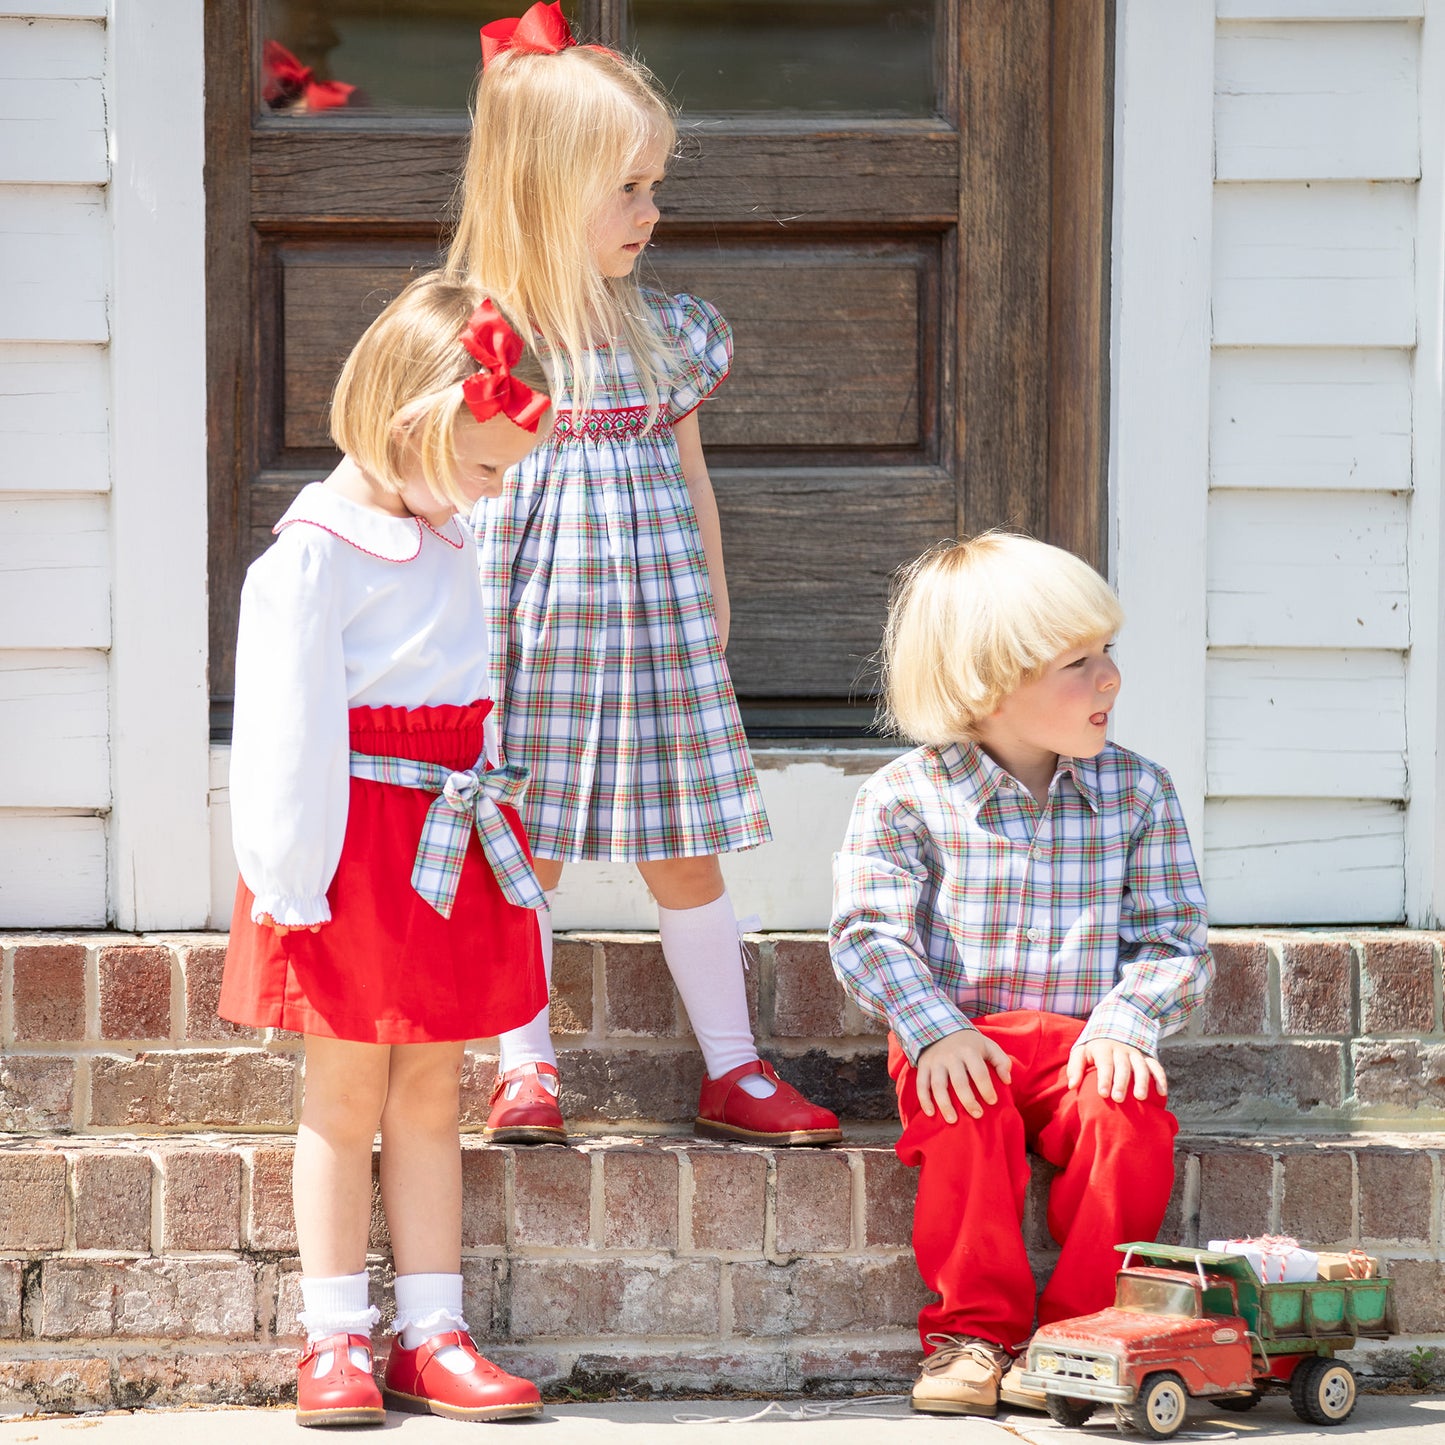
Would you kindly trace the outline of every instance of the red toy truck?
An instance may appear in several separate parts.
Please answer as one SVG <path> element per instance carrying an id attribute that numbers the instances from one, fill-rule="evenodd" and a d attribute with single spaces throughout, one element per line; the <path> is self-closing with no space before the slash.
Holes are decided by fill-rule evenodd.
<path id="1" fill-rule="evenodd" d="M 1049 1414 L 1062 1425 L 1081 1426 L 1101 1403 L 1113 1404 L 1119 1425 L 1155 1439 L 1170 1439 L 1183 1425 L 1189 1397 L 1204 1398 L 1228 1410 L 1250 1410 L 1270 1385 L 1287 1386 L 1293 1410 L 1304 1422 L 1327 1426 L 1342 1423 L 1354 1409 L 1357 1388 L 1352 1370 L 1333 1353 L 1353 1346 L 1358 1338 L 1386 1339 L 1395 1329 L 1389 1279 L 1375 1278 L 1265 1284 L 1241 1255 L 1139 1243 L 1118 1246 L 1125 1254 L 1113 1308 L 1038 1329 L 1029 1348 L 1023 1383 L 1045 1393 Z"/>

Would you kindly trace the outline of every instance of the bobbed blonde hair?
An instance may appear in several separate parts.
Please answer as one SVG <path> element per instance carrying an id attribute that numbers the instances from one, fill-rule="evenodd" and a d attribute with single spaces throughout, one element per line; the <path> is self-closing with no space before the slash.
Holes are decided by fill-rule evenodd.
<path id="1" fill-rule="evenodd" d="M 939 544 L 899 572 L 891 600 L 882 648 L 886 724 L 890 729 L 919 743 L 941 746 L 968 738 L 1011 692 L 1035 678 L 1061 653 L 1102 636 L 1113 636 L 1123 623 L 1123 611 L 1108 584 L 1091 566 L 1069 552 L 1022 535 L 990 531 L 968 540 Z"/>
<path id="2" fill-rule="evenodd" d="M 413 279 L 368 327 L 349 354 L 334 388 L 330 411 L 330 434 L 337 447 L 387 490 L 400 494 L 408 483 L 401 472 L 414 448 L 427 489 L 465 511 L 472 505 L 457 486 L 454 429 L 466 406 L 459 384 L 481 368 L 459 339 L 474 310 L 489 294 L 485 287 L 433 271 Z M 547 391 L 546 372 L 529 346 L 511 372 L 536 391 Z"/>
<path id="3" fill-rule="evenodd" d="M 590 410 L 594 384 L 585 352 L 599 341 L 620 342 L 628 351 L 653 415 L 668 367 L 665 337 L 644 300 L 636 277 L 605 278 L 595 265 L 591 226 L 622 182 L 653 154 L 671 155 L 676 145 L 676 117 L 648 69 L 626 56 L 582 45 L 546 54 L 509 50 L 495 57 L 481 73 L 474 96 L 470 145 L 457 200 L 458 222 L 445 264 L 450 273 L 485 277 L 496 301 L 536 330 L 555 396 L 570 379 L 571 406 L 578 414 Z"/>

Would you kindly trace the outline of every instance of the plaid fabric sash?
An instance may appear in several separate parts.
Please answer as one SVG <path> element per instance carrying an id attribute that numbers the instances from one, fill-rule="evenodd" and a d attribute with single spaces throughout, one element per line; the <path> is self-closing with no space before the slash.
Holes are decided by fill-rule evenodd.
<path id="1" fill-rule="evenodd" d="M 527 770 L 513 764 L 488 770 L 483 756 L 471 770 L 453 771 L 444 765 L 350 752 L 350 775 L 361 779 L 408 787 L 439 794 L 426 813 L 411 879 L 414 890 L 448 920 L 454 904 L 470 829 L 474 826 L 484 854 L 505 897 L 516 906 L 532 909 L 545 907 L 544 894 L 523 849 L 497 804 L 517 805 L 531 777 Z"/>

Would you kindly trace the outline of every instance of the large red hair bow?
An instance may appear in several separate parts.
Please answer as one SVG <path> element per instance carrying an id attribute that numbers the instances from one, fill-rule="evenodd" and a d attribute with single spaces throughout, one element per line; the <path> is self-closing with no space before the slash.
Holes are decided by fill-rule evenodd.
<path id="1" fill-rule="evenodd" d="M 266 40 L 263 50 L 263 98 L 269 106 L 288 105 L 303 99 L 308 110 L 315 111 L 346 106 L 357 87 L 348 83 L 336 81 L 315 81 L 313 69 L 302 64 L 298 58 L 274 40 Z"/>
<path id="2" fill-rule="evenodd" d="M 480 36 L 484 68 L 498 55 L 510 49 L 526 53 L 554 54 L 576 45 L 576 40 L 562 12 L 561 0 L 548 4 L 538 0 L 522 16 L 499 19 L 481 27 Z"/>
<path id="3" fill-rule="evenodd" d="M 524 343 L 488 297 L 475 309 L 460 336 L 462 343 L 483 369 L 462 382 L 463 397 L 474 418 L 482 423 L 502 413 L 524 430 L 535 433 L 543 416 L 551 404 L 547 395 L 538 392 L 511 375 L 511 369 L 523 355 Z"/>

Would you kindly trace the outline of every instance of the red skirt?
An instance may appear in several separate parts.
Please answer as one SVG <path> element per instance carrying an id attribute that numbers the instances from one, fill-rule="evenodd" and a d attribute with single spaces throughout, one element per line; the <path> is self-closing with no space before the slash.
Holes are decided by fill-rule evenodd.
<path id="1" fill-rule="evenodd" d="M 472 830 L 450 921 L 413 890 L 410 880 L 425 815 L 436 795 L 422 790 L 352 777 L 342 854 L 327 896 L 333 918 L 317 932 L 298 931 L 279 936 L 269 927 L 252 923 L 253 893 L 239 882 L 219 1004 L 219 1015 L 232 1022 L 386 1045 L 462 1040 L 493 1035 L 531 1020 L 547 1001 L 536 912 L 509 903 L 503 894 Z M 349 714 L 351 748 L 357 752 L 438 763 L 458 771 L 473 768 L 484 750 L 484 721 L 493 704 L 483 701 L 464 706 L 354 708 Z M 525 849 L 523 829 L 513 809 L 502 809 Z"/>

